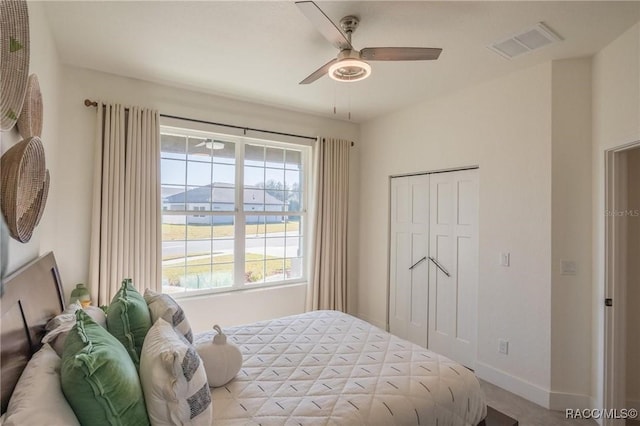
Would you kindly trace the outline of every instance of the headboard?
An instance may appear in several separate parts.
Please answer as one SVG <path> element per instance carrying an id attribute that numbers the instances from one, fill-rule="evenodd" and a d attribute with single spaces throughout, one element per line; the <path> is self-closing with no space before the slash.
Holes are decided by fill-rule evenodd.
<path id="1" fill-rule="evenodd" d="M 0 385 L 1 413 L 5 412 L 10 397 L 24 368 L 33 354 L 40 348 L 45 326 L 48 321 L 64 309 L 64 300 L 61 281 L 53 253 L 51 252 L 31 262 L 3 280 L 0 287 L 1 317 L 0 348 Z"/>

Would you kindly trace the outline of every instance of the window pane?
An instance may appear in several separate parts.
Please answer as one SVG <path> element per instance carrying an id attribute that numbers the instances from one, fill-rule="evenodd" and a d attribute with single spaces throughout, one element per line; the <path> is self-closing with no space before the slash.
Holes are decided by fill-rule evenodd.
<path id="1" fill-rule="evenodd" d="M 184 240 L 186 237 L 186 225 L 185 216 L 177 215 L 163 215 L 162 220 L 162 240 L 167 241 Z"/>
<path id="2" fill-rule="evenodd" d="M 266 147 L 266 167 L 284 168 L 284 150 L 279 148 L 274 148 Z"/>
<path id="3" fill-rule="evenodd" d="M 212 211 L 234 211 L 235 207 L 235 188 L 227 186 L 225 187 L 216 187 L 211 188 L 213 201 L 212 204 Z"/>
<path id="4" fill-rule="evenodd" d="M 163 266 L 162 271 L 162 278 L 163 292 L 167 293 L 171 293 L 182 290 L 181 287 L 185 280 L 185 269 L 183 265 L 179 266 Z M 172 287 L 168 289 L 166 287 Z"/>
<path id="5" fill-rule="evenodd" d="M 189 161 L 187 169 L 187 185 L 192 186 L 206 186 L 211 184 L 212 171 L 212 167 L 210 163 L 203 163 L 199 162 Z"/>
<path id="6" fill-rule="evenodd" d="M 301 158 L 302 160 L 301 152 L 299 151 L 286 150 L 285 158 L 286 158 L 286 169 L 300 170 L 302 167 L 302 163 Z"/>
<path id="7" fill-rule="evenodd" d="M 266 168 L 265 171 L 265 176 L 264 180 L 266 189 L 285 190 L 284 183 L 284 170 L 280 169 Z"/>
<path id="8" fill-rule="evenodd" d="M 211 284 L 213 288 L 228 287 L 233 286 L 234 263 L 225 263 L 215 264 L 215 262 L 212 266 L 212 280 Z"/>
<path id="9" fill-rule="evenodd" d="M 185 181 L 186 169 L 186 162 L 177 160 L 161 159 L 161 184 L 171 184 L 176 185 L 180 184 L 184 185 Z"/>
<path id="10" fill-rule="evenodd" d="M 287 270 L 287 275 L 288 279 L 298 279 L 303 277 L 303 258 L 286 258 L 285 262 Z"/>
<path id="11" fill-rule="evenodd" d="M 297 171 L 287 170 L 285 173 L 285 179 L 286 189 L 293 191 L 300 191 L 300 180 L 301 172 Z"/>
<path id="12" fill-rule="evenodd" d="M 303 248 L 302 243 L 302 236 L 298 236 L 292 237 L 286 236 L 286 250 L 282 257 L 289 257 L 287 258 L 296 257 L 301 257 Z"/>
<path id="13" fill-rule="evenodd" d="M 210 163 L 212 160 L 212 148 L 211 150 L 212 143 L 210 139 L 199 138 L 189 137 L 187 143 L 187 148 L 188 152 L 187 159 L 190 161 L 205 162 Z"/>
<path id="14" fill-rule="evenodd" d="M 184 285 L 187 289 L 194 290 L 212 288 L 211 278 L 211 264 L 197 265 L 188 264 L 186 270 L 186 277 Z"/>
<path id="15" fill-rule="evenodd" d="M 288 204 L 288 208 L 287 211 L 301 211 L 303 206 L 301 204 L 301 192 L 287 191 L 286 195 L 286 199 Z M 297 220 L 298 217 L 293 217 L 293 220 Z"/>
<path id="16" fill-rule="evenodd" d="M 174 159 L 178 159 L 185 160 L 186 137 L 182 136 L 178 136 L 162 134 L 161 137 L 161 158 Z"/>
<path id="17" fill-rule="evenodd" d="M 214 226 L 212 227 L 213 237 L 216 238 L 233 238 L 234 234 L 234 216 L 213 216 L 213 220 Z"/>
<path id="18" fill-rule="evenodd" d="M 244 187 L 251 187 L 256 188 L 264 186 L 265 179 L 264 174 L 264 168 L 260 167 L 249 166 L 245 166 L 244 171 Z"/>
<path id="19" fill-rule="evenodd" d="M 209 241 L 212 236 L 212 230 L 211 223 L 213 216 L 204 216 L 193 215 L 191 216 L 187 216 L 187 240 L 204 240 Z"/>
<path id="20" fill-rule="evenodd" d="M 232 142 L 225 141 L 219 140 L 214 140 L 213 153 L 212 151 L 214 163 L 218 163 L 231 164 L 235 165 L 235 155 L 236 144 Z"/>
<path id="21" fill-rule="evenodd" d="M 265 191 L 260 189 L 249 188 L 245 188 L 243 192 L 244 194 L 244 211 L 264 211 L 264 207 Z"/>
<path id="22" fill-rule="evenodd" d="M 264 152 L 265 150 L 263 146 L 249 145 L 248 143 L 245 147 L 245 165 L 264 166 Z"/>
<path id="23" fill-rule="evenodd" d="M 200 265 L 206 263 L 210 263 L 211 252 L 212 244 L 211 240 L 189 240 L 185 243 L 187 244 L 186 258 L 187 264 L 195 264 Z"/>
<path id="24" fill-rule="evenodd" d="M 213 177 L 212 181 L 215 186 L 220 186 L 229 185 L 233 186 L 235 183 L 235 165 L 219 164 L 213 163 Z"/>
<path id="25" fill-rule="evenodd" d="M 255 260 L 251 260 L 246 262 L 245 263 L 245 283 L 255 283 L 264 282 L 264 260 L 253 261 Z M 256 258 L 256 256 L 248 256 L 247 259 Z"/>
<path id="26" fill-rule="evenodd" d="M 162 241 L 162 251 L 163 265 L 170 266 L 177 266 L 181 264 L 183 265 L 186 251 L 186 242 L 183 240 L 174 240 L 170 241 Z"/>
<path id="27" fill-rule="evenodd" d="M 286 279 L 286 274 L 285 263 L 283 258 L 271 258 L 271 257 L 266 260 L 265 265 L 265 282 L 282 281 Z"/>
<path id="28" fill-rule="evenodd" d="M 161 185 L 162 206 L 163 210 L 176 210 L 181 211 L 185 210 L 185 202 L 186 198 L 185 193 L 185 187 L 176 185 Z"/>

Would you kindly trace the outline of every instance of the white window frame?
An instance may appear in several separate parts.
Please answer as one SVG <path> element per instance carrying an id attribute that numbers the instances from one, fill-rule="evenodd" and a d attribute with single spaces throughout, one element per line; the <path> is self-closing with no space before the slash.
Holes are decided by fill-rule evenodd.
<path id="1" fill-rule="evenodd" d="M 192 289 L 174 293 L 166 293 L 175 298 L 186 298 L 197 296 L 258 289 L 307 283 L 308 279 L 309 233 L 311 229 L 307 212 L 311 188 L 311 159 L 312 151 L 310 143 L 299 143 L 285 142 L 269 139 L 257 138 L 198 130 L 170 125 L 160 125 L 160 134 L 169 134 L 196 138 L 215 139 L 234 143 L 236 148 L 235 179 L 235 210 L 225 210 L 197 211 L 199 216 L 234 216 L 234 264 L 233 285 L 228 287 L 212 288 L 197 290 Z M 302 233 L 303 242 L 301 247 L 302 253 L 302 273 L 300 277 L 276 281 L 256 283 L 245 283 L 245 262 L 246 220 L 247 216 L 299 216 L 301 225 L 299 229 Z M 253 144 L 276 148 L 297 150 L 301 151 L 301 163 L 302 171 L 300 179 L 301 203 L 302 209 L 297 211 L 244 211 L 244 160 L 245 148 L 246 144 Z M 197 212 L 188 209 L 185 202 L 185 210 L 166 210 L 159 206 L 161 215 L 192 216 Z"/>

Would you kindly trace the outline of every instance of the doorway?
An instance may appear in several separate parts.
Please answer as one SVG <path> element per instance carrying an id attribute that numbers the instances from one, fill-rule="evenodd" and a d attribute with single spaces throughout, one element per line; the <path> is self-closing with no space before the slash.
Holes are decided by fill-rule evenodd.
<path id="1" fill-rule="evenodd" d="M 640 365 L 637 361 L 640 357 L 640 336 L 637 326 L 640 322 L 640 278 L 640 187 L 640 141 L 606 153 L 606 181 L 605 208 L 606 224 L 605 233 L 606 249 L 605 272 L 605 311 L 604 404 L 605 408 L 626 409 L 640 409 Z M 621 419 L 604 419 L 604 425 L 640 425 L 640 423 Z"/>

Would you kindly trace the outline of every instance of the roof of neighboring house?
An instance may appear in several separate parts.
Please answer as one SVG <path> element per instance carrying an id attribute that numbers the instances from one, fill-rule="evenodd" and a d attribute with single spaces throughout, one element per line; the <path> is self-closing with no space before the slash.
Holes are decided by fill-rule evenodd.
<path id="1" fill-rule="evenodd" d="M 164 201 L 168 203 L 184 203 L 186 198 L 186 203 L 210 203 L 233 204 L 235 201 L 235 190 L 233 185 L 227 184 L 214 183 L 209 185 L 199 187 L 165 197 Z M 265 191 L 263 188 L 255 187 L 245 187 L 244 192 L 244 204 L 254 204 L 281 205 L 284 203 Z"/>

